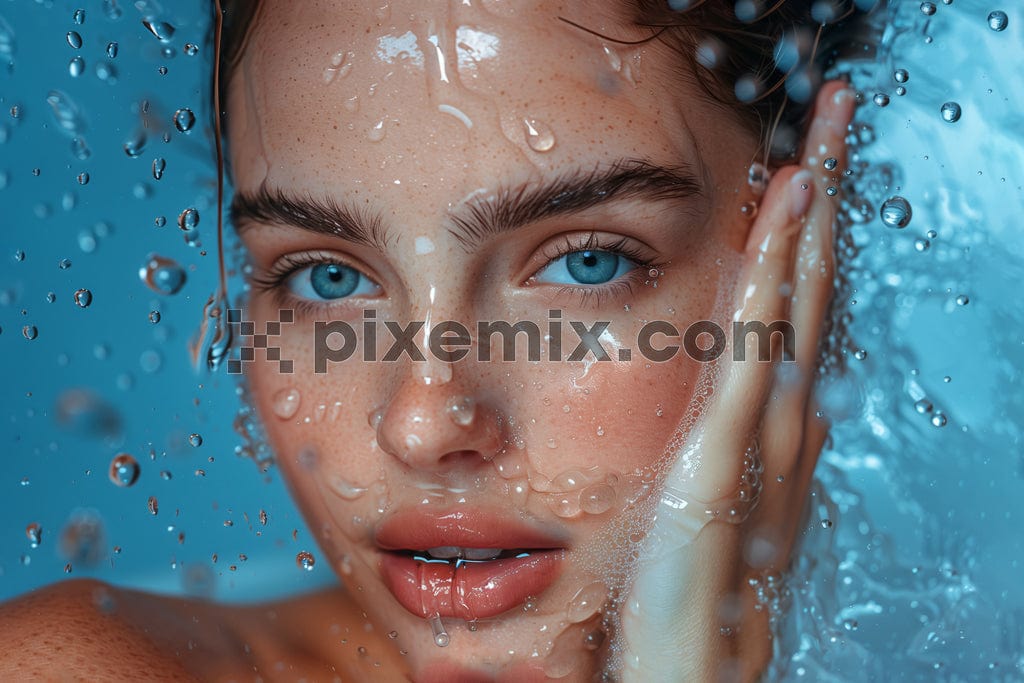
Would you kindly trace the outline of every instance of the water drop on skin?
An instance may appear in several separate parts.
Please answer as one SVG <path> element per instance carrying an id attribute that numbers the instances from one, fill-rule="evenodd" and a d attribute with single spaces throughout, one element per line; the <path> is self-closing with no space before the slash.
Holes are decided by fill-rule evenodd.
<path id="1" fill-rule="evenodd" d="M 295 416 L 299 409 L 301 401 L 301 395 L 297 389 L 283 389 L 275 393 L 272 399 L 272 410 L 276 416 L 284 420 L 289 420 Z"/>
<path id="2" fill-rule="evenodd" d="M 608 590 L 603 582 L 594 582 L 579 589 L 571 599 L 567 607 L 566 617 L 570 623 L 579 623 L 584 621 L 599 612 L 608 594 Z"/>
<path id="3" fill-rule="evenodd" d="M 315 558 L 312 553 L 305 551 L 300 551 L 296 557 L 296 565 L 301 569 L 308 571 L 313 571 L 315 564 Z"/>
<path id="4" fill-rule="evenodd" d="M 597 515 L 601 514 L 609 510 L 612 506 L 615 500 L 615 490 L 609 485 L 605 483 L 598 483 L 586 488 L 581 492 L 580 501 L 581 508 L 585 513 Z"/>
<path id="5" fill-rule="evenodd" d="M 137 461 L 130 454 L 122 453 L 115 456 L 112 460 L 109 467 L 108 474 L 110 481 L 114 484 L 120 487 L 130 487 L 137 481 L 140 471 Z"/>
<path id="6" fill-rule="evenodd" d="M 898 229 L 903 229 L 910 223 L 912 216 L 912 209 L 910 204 L 905 198 L 898 196 L 893 196 L 886 200 L 882 205 L 880 211 L 880 215 L 883 222 L 887 227 Z"/>
<path id="7" fill-rule="evenodd" d="M 74 293 L 73 298 L 76 305 L 81 308 L 86 308 L 92 303 L 92 294 L 90 290 L 82 288 L 84 289 L 79 289 Z"/>
<path id="8" fill-rule="evenodd" d="M 831 171 L 836 169 L 837 165 L 837 159 L 833 157 L 829 157 L 824 160 L 823 165 L 824 169 Z"/>
<path id="9" fill-rule="evenodd" d="M 358 95 L 354 95 L 344 100 L 344 106 L 347 112 L 353 113 L 357 112 L 359 108 L 359 100 Z"/>
<path id="10" fill-rule="evenodd" d="M 748 201 L 740 205 L 740 212 L 745 218 L 750 219 L 755 218 L 758 212 L 758 206 L 756 202 Z"/>
<path id="11" fill-rule="evenodd" d="M 755 195 L 761 196 L 766 190 L 771 178 L 771 173 L 763 164 L 756 162 L 750 165 L 748 172 L 748 184 Z"/>
<path id="12" fill-rule="evenodd" d="M 987 23 L 992 31 L 1000 32 L 1006 29 L 1008 22 L 1008 15 L 1003 11 L 997 10 L 990 13 L 987 18 Z"/>
<path id="13" fill-rule="evenodd" d="M 527 144 L 533 150 L 539 152 L 545 152 L 551 150 L 555 144 L 555 140 L 553 132 L 546 124 L 535 119 L 524 118 L 523 120 Z"/>
<path id="14" fill-rule="evenodd" d="M 475 416 L 475 400 L 471 397 L 465 396 L 449 398 L 445 406 L 445 411 L 449 418 L 456 424 L 460 426 L 467 427 L 473 423 Z"/>
<path id="15" fill-rule="evenodd" d="M 955 123 L 960 119 L 962 111 L 960 105 L 956 102 L 951 101 L 943 104 L 940 109 L 940 113 L 944 121 L 951 123 Z"/>
<path id="16" fill-rule="evenodd" d="M 439 647 L 445 647 L 449 645 L 450 641 L 450 637 L 443 625 L 440 615 L 435 613 L 428 621 L 432 632 L 434 643 Z"/>
<path id="17" fill-rule="evenodd" d="M 381 119 L 371 128 L 368 134 L 368 139 L 372 142 L 378 142 L 384 139 L 386 134 L 385 125 L 385 119 Z"/>

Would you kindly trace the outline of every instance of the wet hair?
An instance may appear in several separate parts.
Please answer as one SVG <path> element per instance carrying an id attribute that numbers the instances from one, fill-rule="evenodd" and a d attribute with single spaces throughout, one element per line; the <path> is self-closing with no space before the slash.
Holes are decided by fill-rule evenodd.
<path id="1" fill-rule="evenodd" d="M 809 118 L 813 97 L 824 74 L 843 52 L 858 47 L 854 40 L 864 13 L 857 8 L 877 4 L 875 0 L 667 0 L 624 0 L 624 18 L 631 23 L 629 38 L 601 34 L 565 16 L 558 19 L 615 44 L 662 43 L 679 55 L 679 78 L 696 82 L 710 101 L 737 115 L 740 122 L 758 135 L 764 147 L 763 157 L 767 163 L 782 163 L 796 156 Z M 261 0 L 220 0 L 223 25 L 219 67 L 220 75 L 219 94 L 223 118 L 229 82 L 245 49 Z"/>

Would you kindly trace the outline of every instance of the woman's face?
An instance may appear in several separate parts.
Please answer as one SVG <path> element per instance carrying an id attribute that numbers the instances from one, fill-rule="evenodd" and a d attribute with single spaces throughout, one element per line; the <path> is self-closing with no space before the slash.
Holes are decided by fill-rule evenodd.
<path id="1" fill-rule="evenodd" d="M 438 661 L 483 672 L 534 664 L 552 671 L 600 640 L 602 604 L 624 585 L 643 529 L 643 497 L 701 406 L 704 365 L 680 349 L 669 361 L 646 357 L 637 336 L 648 322 L 669 321 L 680 333 L 697 320 L 727 321 L 726 302 L 751 217 L 741 209 L 755 197 L 746 180 L 758 141 L 732 114 L 711 104 L 681 72 L 681 58 L 657 42 L 638 47 L 613 44 L 559 19 L 567 19 L 605 35 L 631 40 L 647 37 L 614 9 L 583 2 L 379 2 L 380 9 L 360 9 L 361 3 L 264 1 L 229 92 L 230 146 L 236 186 L 236 226 L 251 257 L 253 284 L 245 317 L 259 333 L 280 319 L 280 336 L 268 338 L 292 371 L 262 349 L 245 365 L 255 402 L 282 470 L 330 563 L 380 629 L 394 631 L 412 669 L 440 671 Z M 482 339 L 478 324 L 503 322 L 527 328 L 516 337 L 514 360 L 505 361 L 501 331 Z M 470 343 L 430 347 L 429 339 L 458 336 L 444 321 L 461 323 Z M 437 613 L 451 639 L 448 648 L 437 648 L 427 619 Z M 653 347 L 682 346 L 681 340 L 656 334 Z M 465 348 L 466 356 L 456 361 L 442 353 Z"/>

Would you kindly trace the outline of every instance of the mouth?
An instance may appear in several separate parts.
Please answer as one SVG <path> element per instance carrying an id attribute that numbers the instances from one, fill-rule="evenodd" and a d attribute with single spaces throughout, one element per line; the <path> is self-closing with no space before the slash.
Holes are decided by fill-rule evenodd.
<path id="1" fill-rule="evenodd" d="M 396 514 L 383 523 L 377 535 L 382 576 L 386 586 L 402 606 L 413 615 L 426 619 L 435 615 L 469 621 L 496 616 L 520 605 L 529 598 L 538 596 L 554 582 L 560 572 L 565 549 L 558 540 L 507 518 L 475 510 L 435 514 L 411 511 Z"/>

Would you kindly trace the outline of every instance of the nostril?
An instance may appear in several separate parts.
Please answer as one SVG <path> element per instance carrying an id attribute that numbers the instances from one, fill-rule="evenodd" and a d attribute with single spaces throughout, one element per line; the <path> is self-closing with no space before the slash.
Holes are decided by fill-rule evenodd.
<path id="1" fill-rule="evenodd" d="M 462 464 L 479 463 L 487 459 L 480 451 L 474 450 L 463 449 L 451 451 L 442 456 L 439 461 L 442 466 L 450 467 L 454 467 Z"/>

